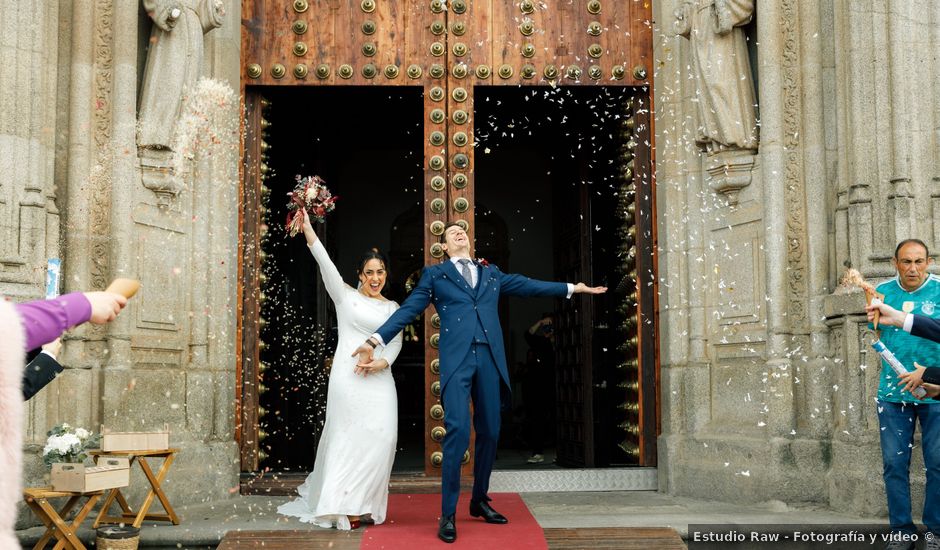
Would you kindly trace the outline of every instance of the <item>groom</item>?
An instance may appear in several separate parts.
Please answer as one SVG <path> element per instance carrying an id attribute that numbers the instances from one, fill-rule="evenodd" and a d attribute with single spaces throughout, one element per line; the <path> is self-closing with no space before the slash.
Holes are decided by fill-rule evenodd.
<path id="1" fill-rule="evenodd" d="M 498 311 L 499 295 L 570 297 L 574 293 L 601 294 L 607 287 L 588 287 L 582 283 L 575 284 L 538 281 L 518 275 L 502 273 L 498 268 L 470 258 L 470 243 L 467 233 L 456 223 L 446 225 L 442 238 L 444 251 L 449 255 L 449 261 L 425 267 L 418 285 L 401 306 L 353 355 L 359 355 L 361 365 L 370 362 L 374 348 L 389 341 L 433 302 L 441 321 L 440 342 L 440 373 L 446 434 L 443 441 L 442 485 L 442 513 L 437 537 L 448 543 L 456 541 L 455 512 L 459 494 L 461 462 L 470 440 L 470 401 L 473 401 L 473 425 L 476 432 L 474 482 L 470 506 L 470 516 L 483 518 L 488 523 L 505 524 L 508 520 L 489 506 L 487 493 L 500 430 L 500 383 L 510 388 Z"/>

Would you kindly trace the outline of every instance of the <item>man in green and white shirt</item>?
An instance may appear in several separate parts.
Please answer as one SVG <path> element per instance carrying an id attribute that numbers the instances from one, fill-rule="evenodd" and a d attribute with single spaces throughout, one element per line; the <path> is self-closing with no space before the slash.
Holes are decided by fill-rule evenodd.
<path id="1" fill-rule="evenodd" d="M 909 476 L 910 459 L 913 447 L 915 426 L 919 421 L 921 428 L 923 453 L 926 470 L 926 493 L 923 517 L 924 524 L 934 535 L 934 541 L 940 536 L 940 401 L 933 399 L 918 400 L 910 393 L 898 386 L 899 379 L 883 360 L 877 402 L 884 470 L 883 475 L 892 532 L 916 533 L 912 518 Z M 884 303 L 908 313 L 916 313 L 935 318 L 940 317 L 940 277 L 927 273 L 927 268 L 932 262 L 926 245 L 921 240 L 909 239 L 898 244 L 892 261 L 898 272 L 897 277 L 878 286 L 877 291 L 885 295 Z M 940 344 L 915 337 L 898 327 L 882 326 L 880 339 L 909 370 L 914 370 L 914 362 L 921 364 L 936 364 L 940 353 Z M 906 548 L 904 543 L 896 548 Z"/>

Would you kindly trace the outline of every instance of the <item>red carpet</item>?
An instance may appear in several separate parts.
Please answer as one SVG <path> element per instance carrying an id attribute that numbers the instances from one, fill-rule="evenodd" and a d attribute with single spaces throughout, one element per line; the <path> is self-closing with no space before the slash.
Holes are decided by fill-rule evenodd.
<path id="1" fill-rule="evenodd" d="M 452 544 L 445 543 L 437 538 L 438 519 L 440 515 L 441 494 L 389 494 L 388 515 L 385 524 L 368 527 L 363 534 L 360 549 L 365 550 L 408 550 L 433 548 L 462 549 L 475 550 L 488 548 L 494 550 L 506 548 L 547 550 L 547 544 L 542 530 L 519 495 L 515 493 L 491 493 L 492 507 L 509 519 L 509 525 L 489 525 L 479 518 L 471 518 L 469 514 L 469 494 L 461 495 L 456 514 L 457 540 Z"/>

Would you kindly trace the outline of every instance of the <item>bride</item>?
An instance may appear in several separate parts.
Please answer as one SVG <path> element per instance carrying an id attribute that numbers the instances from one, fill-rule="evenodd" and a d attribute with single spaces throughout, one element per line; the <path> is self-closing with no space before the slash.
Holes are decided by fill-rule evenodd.
<path id="1" fill-rule="evenodd" d="M 279 506 L 278 512 L 322 527 L 346 530 L 359 528 L 360 521 L 382 523 L 386 516 L 389 480 L 397 442 L 397 395 L 390 367 L 401 349 L 401 333 L 369 364 L 358 363 L 351 353 L 367 338 L 398 308 L 398 304 L 381 296 L 387 275 L 385 258 L 376 251 L 366 252 L 359 264 L 359 290 L 345 285 L 339 272 L 312 228 L 308 214 L 304 211 L 303 230 L 309 248 L 319 266 L 324 285 L 336 308 L 338 327 L 338 340 L 329 379 L 325 424 L 316 454 L 314 470 L 298 489 L 299 498 Z"/>

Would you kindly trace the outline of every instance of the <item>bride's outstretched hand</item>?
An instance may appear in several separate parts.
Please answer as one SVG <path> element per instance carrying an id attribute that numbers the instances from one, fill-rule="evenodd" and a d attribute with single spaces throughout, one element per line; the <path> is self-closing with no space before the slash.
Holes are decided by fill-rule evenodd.
<path id="1" fill-rule="evenodd" d="M 356 365 L 354 373 L 366 376 L 373 374 L 389 366 L 388 362 L 384 359 L 379 358 L 367 363 L 360 363 Z"/>
<path id="2" fill-rule="evenodd" d="M 309 215 L 305 209 L 300 209 L 300 214 L 303 219 L 303 223 L 302 227 L 305 238 L 308 246 L 312 246 L 315 242 L 317 240 L 317 236 L 313 229 L 311 224 Z"/>

